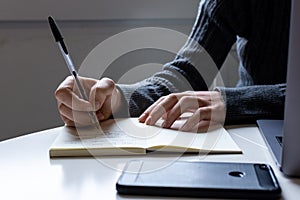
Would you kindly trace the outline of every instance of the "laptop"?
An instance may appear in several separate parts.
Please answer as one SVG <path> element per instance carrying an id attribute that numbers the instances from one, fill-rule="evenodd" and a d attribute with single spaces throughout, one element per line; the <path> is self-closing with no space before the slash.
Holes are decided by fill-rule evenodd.
<path id="1" fill-rule="evenodd" d="M 300 51 L 300 2 L 299 0 L 292 0 L 292 8 L 290 30 L 288 63 L 287 76 L 287 86 L 285 104 L 284 120 L 258 120 L 257 123 L 260 130 L 277 164 L 283 173 L 289 176 L 300 176 L 300 114 L 300 55 L 298 55 Z"/>

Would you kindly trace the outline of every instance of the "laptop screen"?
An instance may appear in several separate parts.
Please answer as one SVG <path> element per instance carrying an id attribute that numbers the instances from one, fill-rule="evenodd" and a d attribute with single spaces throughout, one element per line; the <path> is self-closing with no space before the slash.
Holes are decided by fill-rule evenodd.
<path id="1" fill-rule="evenodd" d="M 300 115 L 300 93 L 299 89 L 300 85 L 300 54 L 299 56 L 300 48 L 300 8 L 300 0 L 292 0 L 292 7 L 290 28 L 289 51 L 288 61 L 287 80 L 287 85 L 285 105 L 284 128 L 283 144 L 282 161 L 282 170 L 285 174 L 295 176 L 300 176 L 300 155 L 299 157 L 300 149 Z"/>

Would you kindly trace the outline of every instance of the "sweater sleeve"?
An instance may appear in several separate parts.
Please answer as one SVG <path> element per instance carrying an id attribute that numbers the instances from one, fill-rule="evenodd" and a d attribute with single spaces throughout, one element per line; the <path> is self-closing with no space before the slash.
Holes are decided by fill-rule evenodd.
<path id="1" fill-rule="evenodd" d="M 208 90 L 227 56 L 228 53 L 236 40 L 236 33 L 233 27 L 228 26 L 230 19 L 226 19 L 229 6 L 224 0 L 201 0 L 197 17 L 188 40 L 179 52 L 174 60 L 169 63 L 165 64 L 163 70 L 155 74 L 149 78 L 137 83 L 130 85 L 118 84 L 117 87 L 123 95 L 122 100 L 122 109 L 113 115 L 119 117 L 128 116 L 135 117 L 139 115 L 159 98 L 174 92 L 181 92 L 190 90 L 201 91 Z M 235 16 L 233 19 L 241 19 Z"/>
<path id="2" fill-rule="evenodd" d="M 275 85 L 261 85 L 232 88 L 217 87 L 216 90 L 221 92 L 223 98 L 226 104 L 226 117 L 225 124 L 234 124 L 251 123 L 255 123 L 259 119 L 283 119 L 285 96 L 286 84 L 277 84 Z"/>

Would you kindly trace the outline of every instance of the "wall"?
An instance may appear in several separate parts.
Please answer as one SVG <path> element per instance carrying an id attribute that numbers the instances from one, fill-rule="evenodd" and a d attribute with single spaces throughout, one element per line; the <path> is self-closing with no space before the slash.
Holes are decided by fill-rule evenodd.
<path id="1" fill-rule="evenodd" d="M 157 0 L 153 1 L 139 0 L 94 0 L 85 5 L 86 1 L 75 1 L 65 0 L 61 1 L 13 0 L 2 0 L 0 8 L 0 62 L 1 72 L 0 85 L 2 94 L 0 107 L 1 113 L 1 125 L 0 140 L 7 139 L 32 132 L 62 125 L 57 109 L 53 93 L 58 85 L 68 74 L 67 69 L 50 32 L 46 19 L 49 14 L 56 18 L 65 37 L 75 65 L 79 66 L 88 53 L 98 44 L 102 41 L 115 34 L 132 28 L 152 26 L 170 28 L 188 34 L 191 29 L 197 11 L 198 1 L 194 0 L 185 1 L 181 0 Z M 114 63 L 120 67 L 130 67 L 131 60 L 139 60 L 141 64 L 144 59 L 148 58 L 148 54 L 138 55 L 130 55 L 127 59 Z M 161 63 L 169 62 L 174 56 L 170 54 L 155 53 L 151 53 L 154 62 Z M 159 69 L 155 66 L 138 77 L 132 76 L 123 81 L 128 82 L 141 79 Z M 227 66 L 236 66 L 236 60 L 230 55 Z M 236 78 L 228 77 L 228 84 L 234 84 Z M 115 74 L 108 74 L 113 78 Z M 224 77 L 229 76 L 227 72 Z"/>

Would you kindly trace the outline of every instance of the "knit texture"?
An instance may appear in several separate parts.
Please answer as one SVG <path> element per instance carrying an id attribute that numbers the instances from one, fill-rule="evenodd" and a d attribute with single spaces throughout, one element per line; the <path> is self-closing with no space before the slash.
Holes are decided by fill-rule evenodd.
<path id="1" fill-rule="evenodd" d="M 213 81 L 218 71 L 221 67 L 234 43 L 236 43 L 238 55 L 240 60 L 239 67 L 239 81 L 236 88 L 219 87 L 214 89 L 220 91 L 226 104 L 226 124 L 253 123 L 258 119 L 269 118 L 283 119 L 285 92 L 289 28 L 290 10 L 290 0 L 201 0 L 199 7 L 199 11 L 189 39 L 173 61 L 164 65 L 163 70 L 142 81 L 132 85 L 124 85 L 120 84 L 117 86 L 123 95 L 122 100 L 123 107 L 114 116 L 128 116 L 137 117 L 149 106 L 162 96 L 175 92 L 181 92 L 189 90 L 200 91 L 207 90 Z M 207 63 L 203 63 L 203 60 L 211 60 Z"/>

